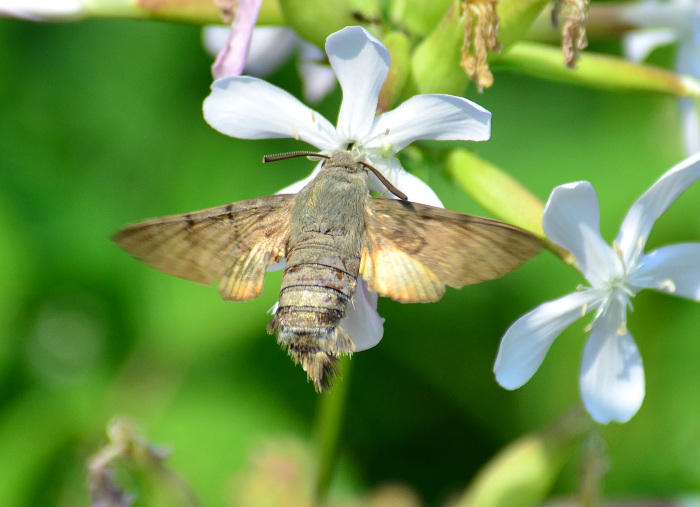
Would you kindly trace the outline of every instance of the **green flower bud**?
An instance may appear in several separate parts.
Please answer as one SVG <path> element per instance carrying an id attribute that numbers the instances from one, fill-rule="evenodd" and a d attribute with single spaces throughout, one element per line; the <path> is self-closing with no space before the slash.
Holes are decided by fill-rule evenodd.
<path id="1" fill-rule="evenodd" d="M 418 0 L 394 0 L 389 7 L 389 18 L 394 24 L 406 29 L 414 35 L 419 35 L 424 36 L 430 33 L 436 26 L 444 15 L 447 10 L 453 2 L 453 0 L 434 0 L 430 1 Z"/>
<path id="2" fill-rule="evenodd" d="M 522 437 L 506 447 L 481 469 L 465 494 L 453 507 L 475 506 L 484 507 L 527 507 L 540 505 L 547 496 L 567 459 L 574 453 L 590 426 L 590 421 L 580 409 L 569 414 L 553 425 L 545 430 Z"/>
<path id="3" fill-rule="evenodd" d="M 148 18 L 162 20 L 198 24 L 222 23 L 221 13 L 219 9 L 213 1 L 201 0 L 164 0 L 160 1 L 148 0 L 135 0 L 135 4 L 140 11 L 139 17 L 143 16 Z"/>
<path id="4" fill-rule="evenodd" d="M 482 206 L 496 217 L 507 222 L 525 229 L 540 237 L 544 238 L 541 221 L 544 208 L 544 204 L 526 188 L 505 172 L 467 150 L 463 149 L 453 149 L 447 159 L 448 172 L 463 189 Z"/>
<path id="5" fill-rule="evenodd" d="M 499 41 L 503 49 L 522 39 L 539 14 L 550 2 L 550 0 L 500 0 L 497 9 L 499 20 Z"/>
<path id="6" fill-rule="evenodd" d="M 466 193 L 484 208 L 496 217 L 506 222 L 522 228 L 543 239 L 548 249 L 557 255 L 567 264 L 572 264 L 574 260 L 571 254 L 566 250 L 552 243 L 546 238 L 542 226 L 542 217 L 545 204 L 520 183 L 507 173 L 465 149 L 454 149 L 447 157 L 447 168 L 449 173 Z"/>
<path id="7" fill-rule="evenodd" d="M 617 90 L 632 90 L 657 92 L 680 96 L 700 97 L 700 81 L 695 78 L 647 65 L 633 63 L 618 57 L 587 52 L 580 56 L 575 70 L 564 66 L 564 59 L 559 48 L 543 44 L 527 42 L 519 42 L 503 55 L 499 61 L 533 76 L 598 88 Z"/>
<path id="8" fill-rule="evenodd" d="M 462 45 L 464 37 L 464 30 L 459 1 L 453 1 L 442 19 L 430 35 L 417 46 L 412 56 L 412 86 L 414 93 L 441 93 L 457 95 L 462 95 L 469 79 L 460 65 L 462 57 Z"/>
<path id="9" fill-rule="evenodd" d="M 410 71 L 411 59 L 410 53 L 411 45 L 406 35 L 401 32 L 390 32 L 384 37 L 382 41 L 389 51 L 391 56 L 391 65 L 388 76 L 383 86 L 379 96 L 378 111 L 386 111 L 391 109 L 401 95 Z"/>
<path id="10" fill-rule="evenodd" d="M 347 26 L 360 24 L 362 18 L 370 18 L 376 15 L 379 11 L 375 0 L 279 0 L 279 4 L 287 24 L 302 38 L 320 47 L 324 47 L 326 38 L 331 34 Z"/>

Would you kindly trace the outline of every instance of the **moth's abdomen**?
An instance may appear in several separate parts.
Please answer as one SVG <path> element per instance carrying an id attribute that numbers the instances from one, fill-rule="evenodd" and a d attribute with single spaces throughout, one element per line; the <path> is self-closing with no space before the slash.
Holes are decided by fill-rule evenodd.
<path id="1" fill-rule="evenodd" d="M 358 277 L 360 260 L 358 253 L 344 254 L 329 241 L 327 245 L 321 236 L 313 242 L 305 241 L 288 252 L 287 262 L 282 280 L 279 303 L 275 316 L 268 326 L 268 331 L 277 333 L 277 341 L 288 350 L 291 357 L 302 366 L 319 392 L 325 388 L 334 372 L 337 359 L 341 354 L 348 354 L 354 352 L 354 344 L 348 335 L 338 326 L 352 300 Z"/>

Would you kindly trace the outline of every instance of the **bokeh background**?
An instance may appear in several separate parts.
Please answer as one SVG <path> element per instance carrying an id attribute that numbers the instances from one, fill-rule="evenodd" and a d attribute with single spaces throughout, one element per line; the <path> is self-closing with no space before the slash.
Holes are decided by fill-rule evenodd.
<path id="1" fill-rule="evenodd" d="M 303 159 L 262 166 L 262 155 L 302 148 L 292 140 L 240 141 L 219 134 L 202 120 L 201 105 L 209 90 L 211 58 L 202 50 L 200 28 L 151 22 L 95 20 L 59 25 L 0 20 L 0 492 L 0 506 L 87 505 L 86 460 L 107 442 L 105 427 L 114 416 L 125 416 L 141 427 L 148 439 L 173 450 L 167 465 L 189 483 L 204 505 L 238 505 L 254 458 L 264 449 L 303 448 L 313 458 L 319 395 L 264 329 L 279 286 L 279 273 L 269 273 L 262 297 L 242 304 L 221 301 L 216 290 L 154 272 L 118 249 L 108 238 L 120 226 L 146 218 L 195 210 L 271 193 L 309 174 L 313 163 Z M 359 496 L 391 482 L 406 485 L 428 505 L 439 505 L 460 492 L 484 463 L 508 442 L 542 428 L 579 404 L 578 374 L 587 321 L 577 322 L 557 340 L 534 378 L 517 392 L 504 391 L 494 380 L 492 368 L 501 335 L 515 319 L 538 304 L 572 291 L 584 279 L 547 252 L 505 278 L 447 293 L 440 303 L 408 306 L 381 299 L 378 310 L 386 319 L 384 339 L 375 349 L 353 355 L 348 398 L 340 444 L 340 463 L 330 498 Z M 603 236 L 612 241 L 627 209 L 663 172 L 684 158 L 676 98 L 642 93 L 616 93 L 548 82 L 497 69 L 495 85 L 481 94 L 472 90 L 466 95 L 493 112 L 492 140 L 468 146 L 481 156 L 507 170 L 545 201 L 555 185 L 584 179 L 593 182 L 600 198 Z M 700 308 L 699 304 L 646 291 L 636 298 L 628 323 L 644 358 L 648 392 L 640 412 L 627 424 L 602 427 L 610 467 L 603 484 L 606 498 L 678 498 L 700 490 Z M 700 241 L 700 185 L 695 185 L 656 223 L 648 248 L 672 242 Z M 483 215 L 483 211 L 436 166 L 425 164 L 409 168 L 430 183 L 449 208 Z M 577 490 L 579 464 L 574 454 L 556 483 L 555 494 L 566 496 Z M 269 80 L 299 96 L 300 86 L 292 61 Z M 338 89 L 316 108 L 334 122 L 341 96 Z M 655 62 L 669 66 L 674 55 L 671 47 L 651 55 Z M 615 43 L 591 48 L 618 52 Z M 153 505 L 143 493 L 137 505 Z"/>

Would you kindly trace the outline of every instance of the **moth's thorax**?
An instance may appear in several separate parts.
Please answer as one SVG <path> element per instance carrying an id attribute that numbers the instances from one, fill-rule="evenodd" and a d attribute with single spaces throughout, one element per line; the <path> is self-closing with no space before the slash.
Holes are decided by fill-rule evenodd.
<path id="1" fill-rule="evenodd" d="M 294 248 L 296 242 L 295 237 L 299 232 L 316 232 L 338 238 L 344 237 L 356 246 L 359 255 L 360 235 L 364 227 L 364 212 L 365 202 L 369 195 L 367 184 L 367 174 L 365 168 L 355 161 L 355 154 L 345 151 L 335 151 L 329 160 L 325 160 L 318 175 L 299 192 L 291 213 L 290 228 L 290 248 Z"/>

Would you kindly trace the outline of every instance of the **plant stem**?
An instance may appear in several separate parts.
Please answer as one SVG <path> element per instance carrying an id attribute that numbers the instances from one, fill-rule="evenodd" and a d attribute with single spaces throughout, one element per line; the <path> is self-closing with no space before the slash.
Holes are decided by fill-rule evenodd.
<path id="1" fill-rule="evenodd" d="M 320 395 L 319 407 L 316 424 L 319 453 L 319 467 L 317 473 L 315 489 L 316 505 L 323 505 L 327 496 L 328 490 L 332 480 L 338 457 L 338 442 L 344 416 L 344 412 L 350 381 L 351 362 L 349 356 L 341 356 L 339 363 L 339 378 L 331 390 Z"/>

